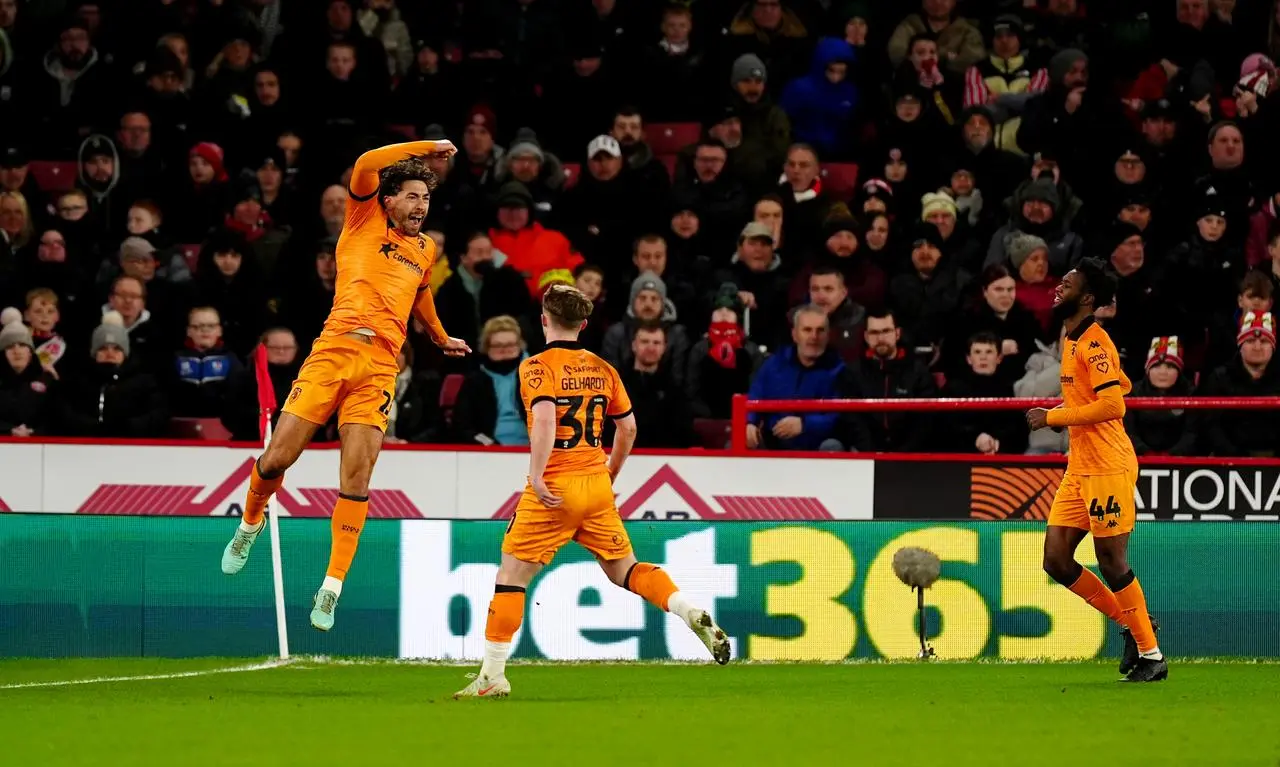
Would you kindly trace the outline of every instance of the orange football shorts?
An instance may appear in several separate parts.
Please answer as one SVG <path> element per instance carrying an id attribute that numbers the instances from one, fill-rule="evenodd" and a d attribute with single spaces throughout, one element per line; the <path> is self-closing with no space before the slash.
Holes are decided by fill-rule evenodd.
<path id="1" fill-rule="evenodd" d="M 379 345 L 364 342 L 348 336 L 325 336 L 316 340 L 291 389 L 282 411 L 323 426 L 337 410 L 340 426 L 350 423 L 369 425 L 385 431 L 394 398 L 398 367 L 395 357 Z"/>
<path id="2" fill-rule="evenodd" d="M 560 547 L 572 539 L 603 560 L 622 559 L 631 553 L 632 547 L 617 510 L 611 481 L 607 472 L 585 475 L 566 475 L 547 479 L 548 489 L 563 500 L 559 507 L 551 509 L 545 508 L 530 486 L 526 487 L 504 536 L 502 551 L 523 561 L 548 564 Z"/>
<path id="3" fill-rule="evenodd" d="M 1081 475 L 1067 472 L 1058 488 L 1048 518 L 1048 525 L 1072 527 L 1089 531 L 1095 538 L 1110 537 L 1132 532 L 1136 519 L 1135 490 L 1138 478 L 1137 470 L 1104 475 Z"/>

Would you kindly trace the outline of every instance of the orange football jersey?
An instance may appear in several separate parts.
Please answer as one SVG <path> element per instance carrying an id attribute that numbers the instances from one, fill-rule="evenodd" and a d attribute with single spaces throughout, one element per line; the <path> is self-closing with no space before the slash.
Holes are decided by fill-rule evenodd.
<path id="1" fill-rule="evenodd" d="M 394 228 L 377 198 L 379 170 L 399 160 L 433 151 L 435 142 L 408 142 L 367 152 L 357 161 L 349 189 L 344 225 L 336 250 L 337 271 L 334 302 L 323 332 L 327 335 L 340 335 L 361 329 L 369 330 L 391 350 L 399 350 L 405 341 L 409 316 L 420 290 L 427 288 L 436 253 L 434 242 L 423 233 L 409 238 Z"/>
<path id="2" fill-rule="evenodd" d="M 523 361 L 519 370 L 520 393 L 528 414 L 528 427 L 533 430 L 533 405 L 544 400 L 555 401 L 558 422 L 552 452 L 543 476 L 607 473 L 607 463 L 601 440 L 605 418 L 620 418 L 630 414 L 632 407 L 629 397 L 616 371 L 607 363 L 575 342 L 553 342 L 542 352 Z"/>
<path id="3" fill-rule="evenodd" d="M 1101 392 L 1117 386 L 1121 394 L 1126 395 L 1132 390 L 1131 382 L 1121 369 L 1118 352 L 1108 335 L 1090 316 L 1065 339 L 1061 363 L 1061 379 L 1064 408 L 1078 408 L 1098 400 Z M 1123 417 L 1094 424 L 1069 427 L 1070 451 L 1068 459 L 1068 471 L 1076 474 L 1097 475 L 1136 470 L 1137 460 L 1132 443 L 1124 428 Z"/>

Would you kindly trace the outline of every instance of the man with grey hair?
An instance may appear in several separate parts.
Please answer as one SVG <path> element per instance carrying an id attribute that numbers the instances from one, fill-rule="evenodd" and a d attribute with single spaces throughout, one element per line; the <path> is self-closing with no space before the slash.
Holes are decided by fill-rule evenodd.
<path id="1" fill-rule="evenodd" d="M 797 309 L 792 318 L 792 344 L 784 347 L 767 359 L 757 372 L 750 385 L 747 398 L 754 400 L 787 399 L 834 399 L 848 397 L 853 393 L 851 375 L 835 351 L 829 348 L 829 323 L 827 313 L 823 308 L 810 304 Z M 836 411 L 804 414 L 770 413 L 750 414 L 747 429 L 747 446 L 752 449 L 814 450 L 837 451 L 846 449 L 841 437 L 846 428 L 856 423 L 851 419 L 842 419 Z"/>

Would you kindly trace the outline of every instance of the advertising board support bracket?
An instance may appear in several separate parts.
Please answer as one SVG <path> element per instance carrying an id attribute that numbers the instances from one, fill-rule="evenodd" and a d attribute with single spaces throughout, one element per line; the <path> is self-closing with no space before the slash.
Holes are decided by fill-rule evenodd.
<path id="1" fill-rule="evenodd" d="M 918 624 L 920 647 L 921 647 L 918 659 L 923 660 L 927 660 L 935 656 L 935 652 L 933 648 L 927 644 L 927 632 L 925 612 L 924 588 L 918 586 L 913 588 L 917 594 Z"/>

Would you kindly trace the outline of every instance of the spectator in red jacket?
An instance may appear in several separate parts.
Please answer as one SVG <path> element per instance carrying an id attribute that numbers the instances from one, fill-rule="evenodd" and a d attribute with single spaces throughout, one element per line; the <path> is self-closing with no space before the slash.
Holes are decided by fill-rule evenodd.
<path id="1" fill-rule="evenodd" d="M 518 181 L 509 181 L 500 188 L 497 198 L 497 227 L 490 230 L 490 239 L 494 248 L 506 256 L 506 265 L 514 269 L 524 277 L 531 298 L 539 299 L 538 285 L 544 273 L 556 269 L 572 270 L 584 259 L 573 250 L 567 238 L 558 231 L 545 228 L 532 217 L 533 199 L 526 187 Z"/>

